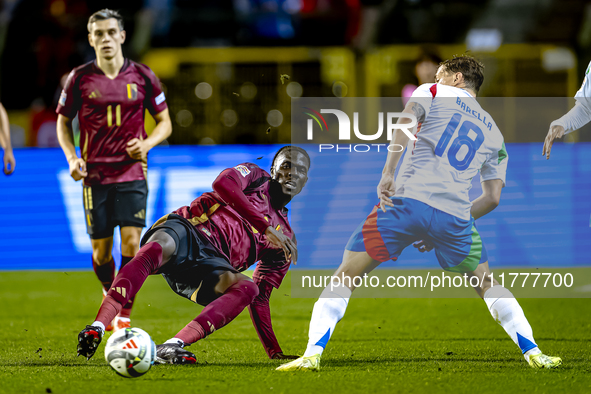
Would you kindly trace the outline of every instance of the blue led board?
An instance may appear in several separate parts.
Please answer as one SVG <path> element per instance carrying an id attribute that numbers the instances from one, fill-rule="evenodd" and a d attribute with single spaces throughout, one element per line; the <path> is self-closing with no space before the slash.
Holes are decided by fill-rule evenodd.
<path id="1" fill-rule="evenodd" d="M 486 246 L 491 264 L 496 267 L 549 267 L 590 265 L 591 235 L 591 144 L 559 144 L 554 147 L 551 160 L 547 162 L 541 154 L 541 144 L 508 144 L 509 166 L 506 185 L 498 209 L 477 221 L 477 226 Z M 90 269 L 91 249 L 84 222 L 81 185 L 70 178 L 63 153 L 58 149 L 24 149 L 16 151 L 17 169 L 11 177 L 0 176 L 0 270 L 36 269 Z M 312 164 L 308 186 L 291 204 L 291 223 L 298 237 L 299 268 L 335 268 L 339 264 L 343 249 L 351 233 L 377 202 L 375 191 L 385 159 L 385 153 L 318 153 L 309 148 Z M 275 151 L 281 146 L 260 145 L 256 146 L 203 146 L 155 148 L 149 156 L 149 192 L 147 218 L 148 225 L 178 207 L 188 204 L 201 193 L 211 190 L 211 183 L 223 169 L 247 161 L 253 162 L 268 170 Z M 420 254 L 412 248 L 405 250 L 397 262 L 386 263 L 386 267 L 438 267 L 434 253 Z M 479 180 L 474 178 L 470 197 L 475 199 L 481 192 Z M 114 255 L 117 261 L 120 253 L 116 245 Z M 120 243 L 116 230 L 115 244 Z"/>

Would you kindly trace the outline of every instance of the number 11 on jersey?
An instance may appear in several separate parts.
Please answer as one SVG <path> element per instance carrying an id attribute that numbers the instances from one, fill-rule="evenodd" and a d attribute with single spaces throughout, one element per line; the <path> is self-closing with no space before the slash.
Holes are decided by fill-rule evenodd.
<path id="1" fill-rule="evenodd" d="M 481 129 L 477 125 L 467 120 L 462 123 L 457 136 L 453 141 L 450 148 L 447 153 L 449 162 L 451 166 L 460 171 L 467 169 L 474 158 L 478 150 L 484 141 L 484 136 Z M 455 113 L 446 127 L 438 143 L 434 152 L 437 156 L 442 157 L 451 141 L 452 137 L 461 122 L 462 114 Z M 467 146 L 467 151 L 462 158 L 458 158 L 458 153 L 463 146 Z"/>
<path id="2" fill-rule="evenodd" d="M 115 111 L 115 122 L 116 126 L 121 126 L 121 106 L 120 104 L 116 106 Z M 112 105 L 107 106 L 107 122 L 109 127 L 113 126 L 113 116 Z"/>

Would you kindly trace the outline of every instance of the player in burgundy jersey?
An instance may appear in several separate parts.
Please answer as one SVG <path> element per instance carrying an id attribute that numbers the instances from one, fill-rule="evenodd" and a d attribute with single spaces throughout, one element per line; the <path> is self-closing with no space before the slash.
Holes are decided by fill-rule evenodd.
<path id="1" fill-rule="evenodd" d="M 77 181 L 83 178 L 83 197 L 87 229 L 92 245 L 92 263 L 96 274 L 103 286 L 104 296 L 110 288 L 115 276 L 115 266 L 112 254 L 114 228 L 119 224 L 121 235 L 121 269 L 129 262 L 138 250 L 142 228 L 145 224 L 147 190 L 146 175 L 147 152 L 170 135 L 172 127 L 166 102 L 158 79 L 148 67 L 123 58 L 121 46 L 126 37 L 121 16 L 115 11 L 105 9 L 95 13 L 88 19 L 89 43 L 95 49 L 96 60 L 76 68 L 69 75 L 57 108 L 58 118 L 57 127 L 58 139 L 68 161 L 72 178 Z M 114 321 L 115 329 L 129 327 L 129 320 L 133 298 Z M 72 120 L 77 114 L 80 127 L 81 158 L 77 156 L 72 137 Z M 156 122 L 156 127 L 148 138 L 144 128 L 144 118 L 145 109 L 149 110 Z"/>
<path id="2" fill-rule="evenodd" d="M 102 338 L 104 327 L 138 291 L 149 274 L 162 274 L 176 293 L 206 307 L 199 315 L 165 344 L 157 346 L 157 361 L 161 363 L 184 364 L 196 362 L 195 355 L 182 348 L 203 338 L 232 321 L 248 305 L 254 326 L 269 357 L 275 359 L 298 358 L 284 355 L 272 329 L 269 305 L 269 298 L 273 288 L 279 287 L 292 261 L 297 261 L 296 241 L 288 220 L 285 206 L 307 184 L 310 161 L 308 154 L 301 148 L 286 146 L 279 150 L 272 162 L 271 175 L 254 164 L 244 163 L 223 171 L 213 183 L 213 192 L 205 193 L 191 203 L 158 220 L 143 237 L 141 249 L 128 265 L 120 271 L 102 304 L 94 323 L 88 326 L 79 334 L 78 353 L 90 358 L 96 350 Z M 241 272 L 258 261 L 252 280 Z"/>

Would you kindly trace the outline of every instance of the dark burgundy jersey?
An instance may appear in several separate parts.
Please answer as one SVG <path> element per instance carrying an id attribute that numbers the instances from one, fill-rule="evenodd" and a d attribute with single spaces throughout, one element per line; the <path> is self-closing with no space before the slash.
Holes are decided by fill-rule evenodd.
<path id="1" fill-rule="evenodd" d="M 127 142 L 134 138 L 145 139 L 144 116 L 146 107 L 154 116 L 168 107 L 158 78 L 147 66 L 125 59 L 124 65 L 115 79 L 108 78 L 94 61 L 76 68 L 69 74 L 66 84 L 61 94 L 56 113 L 73 119 L 78 113 L 80 128 L 80 145 L 83 159 L 87 162 L 88 175 L 84 180 L 84 185 L 107 184 L 145 179 L 143 162 L 130 158 L 126 151 Z"/>
<path id="2" fill-rule="evenodd" d="M 286 261 L 285 255 L 282 249 L 277 249 L 269 243 L 264 233 L 267 227 L 271 226 L 294 240 L 294 236 L 287 217 L 287 209 L 274 209 L 270 203 L 269 187 L 270 175 L 253 163 L 244 163 L 235 167 L 224 170 L 213 183 L 214 192 L 205 193 L 193 201 L 190 206 L 184 206 L 173 212 L 191 221 L 197 232 L 206 236 L 210 241 L 228 260 L 237 270 L 242 271 L 259 261 L 253 276 L 256 284 L 264 280 L 277 289 L 280 285 L 282 280 L 289 268 L 290 263 Z"/>

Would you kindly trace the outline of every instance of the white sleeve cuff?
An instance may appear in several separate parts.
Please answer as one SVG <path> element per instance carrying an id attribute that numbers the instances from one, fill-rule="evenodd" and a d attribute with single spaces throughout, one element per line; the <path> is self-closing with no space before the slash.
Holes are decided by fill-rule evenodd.
<path id="1" fill-rule="evenodd" d="M 561 126 L 565 129 L 565 134 L 568 134 L 582 127 L 591 121 L 591 112 L 584 105 L 579 102 L 577 102 L 575 106 L 566 114 L 559 119 L 556 120 L 551 123 L 550 127 L 557 125 Z"/>

